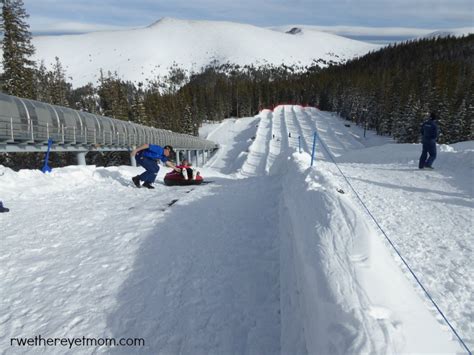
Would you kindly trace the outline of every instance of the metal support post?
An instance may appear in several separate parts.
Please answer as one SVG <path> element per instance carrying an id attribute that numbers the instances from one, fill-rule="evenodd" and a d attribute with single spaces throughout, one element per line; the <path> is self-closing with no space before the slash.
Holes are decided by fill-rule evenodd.
<path id="1" fill-rule="evenodd" d="M 197 150 L 193 151 L 195 152 L 195 166 L 198 167 L 199 165 L 199 158 L 198 160 L 199 151 Z"/>
<path id="2" fill-rule="evenodd" d="M 135 157 L 132 157 L 130 154 L 130 162 L 132 167 L 137 167 L 137 165 Z"/>
<path id="3" fill-rule="evenodd" d="M 86 164 L 86 159 L 85 159 L 87 152 L 78 152 L 77 154 L 76 152 L 77 165 L 81 165 L 85 166 Z"/>
<path id="4" fill-rule="evenodd" d="M 315 154 L 316 143 L 317 137 L 317 132 L 314 132 L 313 143 L 311 159 L 311 168 L 313 165 Z"/>

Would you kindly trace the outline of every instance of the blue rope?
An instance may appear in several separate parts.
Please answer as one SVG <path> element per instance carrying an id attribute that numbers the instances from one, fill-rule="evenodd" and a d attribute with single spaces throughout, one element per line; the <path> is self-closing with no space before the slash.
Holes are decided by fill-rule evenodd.
<path id="1" fill-rule="evenodd" d="M 321 144 L 328 154 L 331 159 L 354 193 L 369 215 L 383 234 L 389 243 L 398 255 L 411 274 L 422 289 L 428 298 L 440 314 L 444 320 L 453 332 L 459 341 L 468 353 L 470 355 L 472 355 L 472 353 L 465 343 L 451 324 L 440 308 L 427 290 L 418 278 L 405 259 L 388 236 L 371 212 L 341 169 L 330 152 L 325 145 L 321 139 L 320 140 Z"/>

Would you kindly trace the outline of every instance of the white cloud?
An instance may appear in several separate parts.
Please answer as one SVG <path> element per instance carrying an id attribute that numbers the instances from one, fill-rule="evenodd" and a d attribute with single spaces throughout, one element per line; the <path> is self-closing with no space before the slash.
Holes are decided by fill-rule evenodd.
<path id="1" fill-rule="evenodd" d="M 184 19 L 209 20 L 219 20 L 241 22 L 264 26 L 293 23 L 302 23 L 310 25 L 348 25 L 361 27 L 380 27 L 431 28 L 436 29 L 471 26 L 474 22 L 474 0 L 241 0 L 237 2 L 233 0 L 133 0 L 24 0 L 27 11 L 31 16 L 32 31 L 44 31 L 48 28 L 60 30 L 64 28 L 69 32 L 81 32 L 96 28 L 100 30 L 136 26 L 146 26 L 163 17 L 174 17 Z M 39 21 L 38 17 L 51 19 L 51 23 Z"/>
<path id="2" fill-rule="evenodd" d="M 35 34 L 44 34 L 67 33 L 82 33 L 102 31 L 117 30 L 129 29 L 131 26 L 121 26 L 107 25 L 99 23 L 91 23 L 72 21 L 62 21 L 57 19 L 44 17 L 38 17 L 30 21 L 30 27 L 31 31 Z"/>

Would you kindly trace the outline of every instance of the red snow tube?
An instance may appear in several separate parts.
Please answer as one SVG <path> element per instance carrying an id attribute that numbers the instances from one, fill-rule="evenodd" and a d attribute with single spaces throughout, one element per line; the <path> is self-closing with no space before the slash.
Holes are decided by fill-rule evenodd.
<path id="1" fill-rule="evenodd" d="M 177 186 L 186 185 L 198 185 L 202 183 L 203 179 L 200 175 L 196 176 L 195 180 L 190 179 L 186 180 L 184 178 L 180 173 L 173 170 L 165 175 L 164 180 L 165 185 L 170 186 L 174 186 L 179 185 Z"/>

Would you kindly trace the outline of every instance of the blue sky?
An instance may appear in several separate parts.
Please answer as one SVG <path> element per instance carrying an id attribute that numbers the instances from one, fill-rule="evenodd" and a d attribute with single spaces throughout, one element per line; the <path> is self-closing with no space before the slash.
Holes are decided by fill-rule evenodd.
<path id="1" fill-rule="evenodd" d="M 442 29 L 474 26 L 474 0 L 286 0 L 174 0 L 169 1 L 155 0 L 24 0 L 26 10 L 30 16 L 29 22 L 34 35 L 41 34 L 81 33 L 99 30 L 138 27 L 144 27 L 163 17 L 173 17 L 182 19 L 205 20 L 219 20 L 246 23 L 264 27 L 293 24 L 327 26 L 397 27 L 432 29 Z"/>

